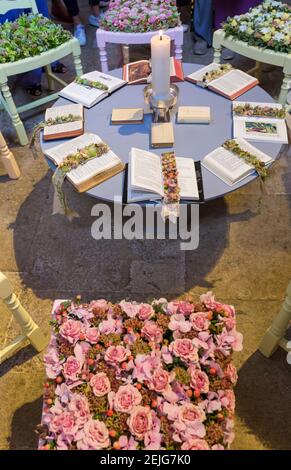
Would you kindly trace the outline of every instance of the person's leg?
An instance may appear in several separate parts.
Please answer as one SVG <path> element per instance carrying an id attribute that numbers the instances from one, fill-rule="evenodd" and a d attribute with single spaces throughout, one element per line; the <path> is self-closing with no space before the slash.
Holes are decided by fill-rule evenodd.
<path id="1" fill-rule="evenodd" d="M 98 0 L 89 0 L 89 3 L 91 7 L 92 14 L 89 16 L 88 21 L 90 25 L 95 27 L 98 28 L 101 15 L 102 15 L 100 12 L 100 4 L 99 6 L 100 1 Z"/>
<path id="2" fill-rule="evenodd" d="M 85 46 L 86 44 L 86 35 L 85 28 L 79 15 L 79 9 L 77 0 L 64 0 L 64 3 L 67 9 L 69 14 L 72 18 L 75 26 L 74 31 L 74 35 L 79 41 L 81 46 Z"/>
<path id="3" fill-rule="evenodd" d="M 213 15 L 213 0 L 196 0 L 194 6 L 194 16 L 193 20 L 194 32 L 196 40 L 194 47 L 194 53 L 198 55 L 202 55 L 206 53 L 207 47 L 211 46 L 212 42 Z"/>

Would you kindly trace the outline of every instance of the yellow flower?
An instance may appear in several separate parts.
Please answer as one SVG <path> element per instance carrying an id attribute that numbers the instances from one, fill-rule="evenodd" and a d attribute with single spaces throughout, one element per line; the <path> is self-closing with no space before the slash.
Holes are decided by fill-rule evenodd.
<path id="1" fill-rule="evenodd" d="M 231 23 L 231 26 L 236 26 L 237 24 L 237 22 L 234 18 Z"/>
<path id="2" fill-rule="evenodd" d="M 248 35 L 252 35 L 254 31 L 251 27 L 248 27 L 246 32 L 247 32 Z"/>
<path id="3" fill-rule="evenodd" d="M 264 42 L 268 42 L 271 38 L 271 33 L 265 33 L 267 34 L 263 35 L 262 39 Z"/>
<path id="4" fill-rule="evenodd" d="M 291 42 L 290 36 L 288 35 L 286 35 L 284 40 L 284 44 L 287 45 L 289 45 Z"/>
<path id="5" fill-rule="evenodd" d="M 288 14 L 287 12 L 283 14 L 281 18 L 283 19 L 281 20 L 287 20 L 289 17 L 289 12 Z"/>

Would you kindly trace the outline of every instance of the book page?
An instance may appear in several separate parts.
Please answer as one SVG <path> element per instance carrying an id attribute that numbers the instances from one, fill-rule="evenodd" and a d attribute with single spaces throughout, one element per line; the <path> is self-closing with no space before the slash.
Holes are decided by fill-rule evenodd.
<path id="1" fill-rule="evenodd" d="M 77 185 L 83 182 L 99 173 L 109 169 L 120 163 L 120 159 L 110 150 L 109 152 L 97 158 L 90 160 L 83 165 L 79 165 L 76 169 L 70 171 L 67 175 L 72 182 Z M 98 136 L 91 133 L 85 133 L 85 134 L 70 141 L 61 144 L 50 149 L 45 152 L 45 155 L 50 158 L 58 165 L 69 155 L 74 153 L 78 150 L 84 148 L 84 147 L 93 143 L 99 143 L 103 140 Z"/>
<path id="2" fill-rule="evenodd" d="M 131 153 L 130 163 L 131 167 L 131 184 L 132 188 L 144 190 L 156 193 L 163 196 L 163 188 L 162 177 L 161 164 L 160 157 L 156 154 L 139 149 L 135 148 L 132 148 Z"/>
<path id="3" fill-rule="evenodd" d="M 196 81 L 200 81 L 206 72 L 209 72 L 213 70 L 217 70 L 220 66 L 220 64 L 212 63 L 187 76 L 190 80 Z"/>
<path id="4" fill-rule="evenodd" d="M 94 88 L 87 87 L 73 82 L 67 86 L 59 92 L 59 95 L 70 100 L 74 101 L 78 103 L 82 103 L 84 106 L 89 107 L 99 101 L 104 97 L 109 94 L 105 91 Z"/>
<path id="5" fill-rule="evenodd" d="M 67 116 L 71 114 L 75 116 L 79 116 L 82 118 L 78 121 L 65 123 L 49 126 L 44 127 L 44 135 L 51 135 L 68 132 L 77 131 L 83 128 L 83 106 L 80 104 L 69 104 L 71 105 L 59 106 L 47 109 L 45 115 L 45 120 L 54 119 L 58 117 Z"/>
<path id="6" fill-rule="evenodd" d="M 245 139 L 254 141 L 259 142 L 288 143 L 288 138 L 286 125 L 284 119 L 272 119 L 253 117 L 245 118 L 247 117 L 234 117 L 234 137 L 241 137 Z"/>
<path id="7" fill-rule="evenodd" d="M 108 74 L 103 73 L 99 71 L 94 71 L 83 75 L 81 77 L 92 81 L 98 81 L 105 85 L 109 87 L 109 88 L 108 92 L 111 93 L 118 88 L 125 84 L 125 81 L 123 80 Z"/>
<path id="8" fill-rule="evenodd" d="M 252 173 L 253 169 L 250 165 L 246 164 L 245 161 L 222 147 L 219 147 L 206 156 L 203 160 L 203 165 L 208 169 L 218 176 L 225 180 L 231 184 L 233 184 L 249 174 Z"/>
<path id="9" fill-rule="evenodd" d="M 231 71 L 216 79 L 211 81 L 208 86 L 224 94 L 228 95 L 232 95 L 241 90 L 247 87 L 252 83 L 257 81 L 257 79 L 245 73 L 240 70 L 231 70 Z"/>
<path id="10" fill-rule="evenodd" d="M 130 63 L 126 65 L 127 73 L 127 82 L 132 83 L 143 80 L 146 81 L 148 77 L 151 73 L 151 69 L 150 64 L 148 60 L 143 60 L 131 63 Z"/>
<path id="11" fill-rule="evenodd" d="M 176 157 L 176 163 L 178 171 L 178 182 L 180 189 L 180 199 L 199 199 L 199 193 L 197 183 L 196 173 L 194 161 L 190 158 Z"/>

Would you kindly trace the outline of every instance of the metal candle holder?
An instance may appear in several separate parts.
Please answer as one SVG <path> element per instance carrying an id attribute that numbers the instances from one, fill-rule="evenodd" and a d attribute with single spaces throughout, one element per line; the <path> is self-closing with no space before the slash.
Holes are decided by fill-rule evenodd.
<path id="1" fill-rule="evenodd" d="M 170 122 L 170 110 L 176 105 L 178 97 L 179 92 L 179 88 L 175 84 L 171 83 L 170 88 L 169 97 L 165 100 L 157 100 L 153 94 L 152 84 L 148 84 L 144 89 L 144 96 L 146 104 L 149 104 L 151 109 L 153 110 L 153 122 Z"/>

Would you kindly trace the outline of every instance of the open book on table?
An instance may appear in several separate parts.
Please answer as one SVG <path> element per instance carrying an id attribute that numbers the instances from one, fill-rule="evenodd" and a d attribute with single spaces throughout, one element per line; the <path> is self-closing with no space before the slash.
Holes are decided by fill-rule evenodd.
<path id="1" fill-rule="evenodd" d="M 93 158 L 87 161 L 85 164 L 81 165 L 67 173 L 67 178 L 79 192 L 84 192 L 112 177 L 123 170 L 125 166 L 118 156 L 109 148 L 109 151 L 99 157 Z M 45 155 L 53 161 L 57 166 L 64 161 L 66 157 L 91 144 L 97 143 L 101 143 L 102 139 L 97 135 L 90 133 L 86 133 L 81 136 L 51 148 L 45 151 Z"/>
<path id="2" fill-rule="evenodd" d="M 276 110 L 281 111 L 283 110 L 282 105 L 277 103 L 244 102 L 239 101 L 235 101 L 232 105 L 233 109 L 233 129 L 234 137 L 241 137 L 248 140 L 256 142 L 263 142 L 280 143 L 284 144 L 288 143 L 287 127 L 284 116 L 279 118 L 270 116 L 272 109 L 276 114 Z M 246 108 L 245 115 L 242 115 L 241 110 Z M 259 116 L 255 114 L 256 109 L 260 111 L 260 115 Z M 264 109 L 266 110 L 264 115 Z M 247 115 L 248 113 L 252 115 Z"/>
<path id="3" fill-rule="evenodd" d="M 142 60 L 130 63 L 123 66 L 123 79 L 129 84 L 142 84 L 147 82 L 151 74 L 151 64 L 149 60 Z M 183 69 L 181 61 L 171 57 L 170 60 L 170 76 L 171 82 L 176 82 L 183 81 L 184 79 Z"/>
<path id="4" fill-rule="evenodd" d="M 255 172 L 255 168 L 247 163 L 241 158 L 235 154 L 221 146 L 217 148 L 204 157 L 202 164 L 204 167 L 210 171 L 227 184 L 231 186 L 241 181 Z M 241 138 L 236 139 L 236 141 L 243 150 L 247 151 L 268 165 L 272 162 L 272 158 Z"/>
<path id="5" fill-rule="evenodd" d="M 162 170 L 161 160 L 160 155 L 137 148 L 132 148 L 130 156 L 129 169 L 127 202 L 153 201 L 160 200 L 164 197 L 164 190 Z M 189 200 L 199 200 L 199 195 L 194 161 L 190 158 L 176 157 L 176 164 L 178 172 L 178 182 L 180 189 L 180 199 Z"/>
<path id="6" fill-rule="evenodd" d="M 217 71 L 221 68 L 221 64 L 212 63 L 185 77 L 185 79 L 196 84 L 207 88 L 231 100 L 233 100 L 258 84 L 258 80 L 250 75 L 238 69 L 231 69 L 219 77 L 209 81 L 207 81 L 207 75 L 213 71 Z M 205 80 L 203 83 L 203 77 Z"/>
<path id="7" fill-rule="evenodd" d="M 46 109 L 45 116 L 45 121 L 54 120 L 58 118 L 65 118 L 71 115 L 75 119 L 70 122 L 63 122 L 59 124 L 47 125 L 44 127 L 43 136 L 44 140 L 46 141 L 71 137 L 76 137 L 83 134 L 84 130 L 83 111 L 83 106 L 80 104 L 68 104 L 70 105 L 59 106 Z M 76 119 L 79 117 L 81 119 Z"/>
<path id="8" fill-rule="evenodd" d="M 81 84 L 77 83 L 74 81 L 59 92 L 60 96 L 72 101 L 83 105 L 88 108 L 90 108 L 113 92 L 126 84 L 127 83 L 123 80 L 101 72 L 97 71 L 92 71 L 94 72 L 86 73 L 79 78 L 94 82 L 98 82 L 102 84 L 109 89 L 104 90 Z"/>

